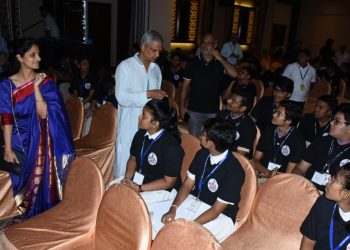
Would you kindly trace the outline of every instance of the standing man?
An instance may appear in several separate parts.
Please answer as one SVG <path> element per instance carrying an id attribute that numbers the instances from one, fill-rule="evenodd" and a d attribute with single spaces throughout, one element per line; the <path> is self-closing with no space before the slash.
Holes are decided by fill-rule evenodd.
<path id="1" fill-rule="evenodd" d="M 51 14 L 46 7 L 42 6 L 38 9 L 40 10 L 40 14 L 44 19 L 44 21 L 45 35 L 56 38 L 56 39 L 60 39 L 60 33 L 59 28 L 54 17 Z"/>
<path id="2" fill-rule="evenodd" d="M 312 83 L 315 83 L 316 79 L 316 72 L 314 68 L 309 64 L 309 60 L 310 54 L 308 50 L 300 50 L 298 53 L 298 57 L 297 62 L 289 64 L 283 72 L 283 76 L 290 78 L 294 83 L 294 89 L 290 99 L 292 101 L 303 109 L 306 101 L 307 101 L 310 89 Z"/>
<path id="3" fill-rule="evenodd" d="M 224 77 L 224 71 L 233 78 L 237 77 L 237 73 L 236 68 L 225 60 L 216 49 L 217 43 L 215 36 L 211 34 L 208 34 L 204 36 L 201 48 L 201 55 L 197 56 L 187 64 L 183 79 L 184 79 L 181 95 L 180 108 L 180 116 L 184 118 L 185 108 L 184 104 L 189 90 L 189 96 L 188 113 L 190 117 L 189 122 L 189 132 L 198 138 L 201 132 L 201 128 L 205 121 L 210 118 L 214 118 L 219 110 L 220 100 L 220 86 Z"/>
<path id="4" fill-rule="evenodd" d="M 141 40 L 140 52 L 120 63 L 116 70 L 116 96 L 118 103 L 118 123 L 117 136 L 116 153 L 115 176 L 118 177 L 122 176 L 125 172 L 127 160 L 129 159 L 131 142 L 138 129 L 138 117 L 142 112 L 144 105 L 151 99 L 156 99 L 160 100 L 167 95 L 165 92 L 160 90 L 162 79 L 160 68 L 155 62 L 159 56 L 163 43 L 163 37 L 156 31 L 152 30 L 145 33 Z"/>
<path id="5" fill-rule="evenodd" d="M 233 34 L 232 33 L 231 39 L 232 40 L 224 44 L 221 51 L 221 55 L 226 58 L 226 59 L 230 64 L 235 65 L 239 63 L 237 62 L 243 58 L 243 54 L 239 44 L 237 41 L 237 35 Z"/>

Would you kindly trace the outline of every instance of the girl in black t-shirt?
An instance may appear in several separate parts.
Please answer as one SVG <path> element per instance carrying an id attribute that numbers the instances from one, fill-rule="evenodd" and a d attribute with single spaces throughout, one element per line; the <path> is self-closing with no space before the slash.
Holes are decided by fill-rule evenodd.
<path id="1" fill-rule="evenodd" d="M 177 125 L 177 115 L 175 110 L 169 107 L 168 99 L 165 97 L 162 101 L 158 100 L 150 100 L 145 106 L 139 118 L 139 130 L 135 135 L 133 139 L 130 151 L 130 157 L 127 163 L 125 177 L 122 181 L 138 192 L 143 192 L 142 195 L 146 202 L 151 202 L 168 199 L 171 191 L 180 173 L 184 152 L 180 144 L 180 137 Z M 162 191 L 160 192 L 153 192 L 154 195 L 148 194 L 144 194 L 150 191 Z"/>
<path id="2" fill-rule="evenodd" d="M 336 173 L 329 178 L 325 191 L 325 195 L 318 198 L 302 225 L 300 230 L 303 236 L 300 249 L 304 250 L 313 249 L 350 249 L 350 164 L 346 163 L 343 167 L 338 169 Z"/>

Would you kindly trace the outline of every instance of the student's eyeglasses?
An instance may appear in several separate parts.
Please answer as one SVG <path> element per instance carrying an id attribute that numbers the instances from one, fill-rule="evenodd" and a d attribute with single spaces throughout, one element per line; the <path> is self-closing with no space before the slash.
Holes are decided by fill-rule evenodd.
<path id="1" fill-rule="evenodd" d="M 278 110 L 276 110 L 278 109 L 274 110 L 273 114 L 279 116 L 277 117 L 286 118 L 286 116 Z"/>
<path id="2" fill-rule="evenodd" d="M 350 125 L 350 123 L 345 121 L 342 121 L 335 117 L 331 119 L 331 122 L 333 122 L 335 126 L 336 125 L 343 124 L 347 126 L 348 125 Z"/>
<path id="3" fill-rule="evenodd" d="M 330 176 L 328 180 L 329 183 L 337 183 L 342 186 L 343 189 L 346 189 L 345 185 L 341 183 L 338 179 L 338 176 L 336 175 L 332 175 L 334 176 Z"/>

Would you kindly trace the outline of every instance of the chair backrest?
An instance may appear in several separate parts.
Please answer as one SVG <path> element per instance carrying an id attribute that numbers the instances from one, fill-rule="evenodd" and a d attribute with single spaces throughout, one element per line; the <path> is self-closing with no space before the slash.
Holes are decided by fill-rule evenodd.
<path id="1" fill-rule="evenodd" d="M 233 154 L 238 160 L 242 166 L 243 169 L 245 173 L 245 179 L 240 192 L 241 195 L 241 199 L 239 203 L 239 209 L 236 218 L 236 222 L 235 226 L 236 230 L 243 225 L 246 221 L 251 210 L 253 203 L 257 190 L 257 178 L 254 167 L 252 165 L 248 159 L 242 155 L 236 152 L 233 152 Z"/>
<path id="2" fill-rule="evenodd" d="M 256 89 L 256 102 L 260 100 L 263 97 L 264 93 L 264 86 L 262 81 L 261 80 L 253 79 L 251 80 L 254 85 L 255 85 Z"/>
<path id="3" fill-rule="evenodd" d="M 299 230 L 302 223 L 319 195 L 319 193 L 313 184 L 305 178 L 294 174 L 280 174 L 268 179 L 259 189 L 250 214 L 246 223 L 232 235 L 223 242 L 224 249 L 285 249 L 299 249 L 302 237 Z"/>
<path id="4" fill-rule="evenodd" d="M 328 81 L 324 80 L 318 80 L 310 90 L 310 92 L 309 97 L 313 97 L 318 98 L 323 95 L 330 95 L 331 93 L 331 85 Z"/>
<path id="5" fill-rule="evenodd" d="M 12 183 L 10 177 L 8 173 L 0 170 L 0 209 L 0 221 L 12 217 L 19 215 L 19 213 L 17 209 L 17 207 L 13 194 Z"/>
<path id="6" fill-rule="evenodd" d="M 255 139 L 253 143 L 253 155 L 255 154 L 256 148 L 257 145 L 261 136 L 261 132 L 259 128 L 258 127 L 257 125 L 256 128 L 256 135 Z"/>
<path id="7" fill-rule="evenodd" d="M 82 101 L 78 98 L 74 97 L 70 97 L 66 102 L 65 106 L 66 106 L 67 113 L 70 125 L 73 138 L 73 140 L 76 140 L 80 138 L 82 132 L 84 119 L 84 110 Z"/>
<path id="8" fill-rule="evenodd" d="M 97 109 L 93 115 L 91 125 L 89 132 L 86 136 L 75 142 L 76 149 L 83 145 L 93 145 L 94 147 L 99 146 L 108 145 L 114 142 L 116 138 L 117 122 L 117 111 L 112 104 L 107 103 Z"/>
<path id="9" fill-rule="evenodd" d="M 339 86 L 338 98 L 339 97 L 345 97 L 345 93 L 346 93 L 347 86 L 346 82 L 342 79 L 340 79 Z"/>
<path id="10" fill-rule="evenodd" d="M 181 176 L 182 182 L 184 181 L 187 175 L 187 172 L 189 168 L 191 163 L 195 156 L 197 152 L 201 147 L 200 145 L 200 141 L 194 136 L 190 134 L 182 134 L 181 137 L 181 145 L 185 153 L 181 169 Z"/>
<path id="11" fill-rule="evenodd" d="M 165 80 L 163 80 L 161 86 L 161 90 L 165 91 L 167 94 L 169 98 L 173 99 L 175 98 L 176 90 L 175 86 L 172 82 Z"/>
<path id="12" fill-rule="evenodd" d="M 69 168 L 67 178 L 64 187 L 63 197 L 62 201 L 57 206 L 67 206 L 71 210 L 78 214 L 78 216 L 83 217 L 82 213 L 86 212 L 87 213 L 84 217 L 92 216 L 94 213 L 96 217 L 98 208 L 104 192 L 104 185 L 101 173 L 98 167 L 91 159 L 83 157 L 77 157 L 72 163 Z M 83 197 L 83 203 L 78 197 Z M 92 207 L 90 209 L 86 209 L 87 205 Z"/>
<path id="13" fill-rule="evenodd" d="M 303 114 L 312 113 L 313 113 L 317 102 L 318 98 L 309 96 L 309 97 L 305 105 L 305 107 L 303 111 Z"/>
<path id="14" fill-rule="evenodd" d="M 173 222 L 166 224 L 159 232 L 154 240 L 152 244 L 152 250 L 161 250 L 165 249 L 180 250 L 186 249 L 187 250 L 193 250 L 197 249 L 206 250 L 218 250 L 222 248 L 215 238 L 209 231 L 199 224 L 192 221 L 188 221 L 183 219 L 178 219 Z"/>
<path id="15" fill-rule="evenodd" d="M 169 105 L 170 107 L 175 109 L 178 117 L 179 117 L 179 109 L 177 104 L 174 99 L 169 98 L 168 101 L 169 99 Z"/>
<path id="16" fill-rule="evenodd" d="M 95 239 L 96 249 L 126 249 L 145 250 L 150 249 L 152 232 L 151 225 L 151 221 L 147 207 L 140 195 L 129 187 L 123 184 L 117 184 L 110 187 L 106 192 L 102 200 L 98 213 L 96 226 Z"/>
<path id="17" fill-rule="evenodd" d="M 342 97 L 337 97 L 338 104 L 345 103 L 350 103 L 350 99 L 349 99 Z"/>
<path id="18" fill-rule="evenodd" d="M 271 84 L 266 88 L 264 90 L 264 96 L 272 96 L 273 94 L 273 84 Z"/>

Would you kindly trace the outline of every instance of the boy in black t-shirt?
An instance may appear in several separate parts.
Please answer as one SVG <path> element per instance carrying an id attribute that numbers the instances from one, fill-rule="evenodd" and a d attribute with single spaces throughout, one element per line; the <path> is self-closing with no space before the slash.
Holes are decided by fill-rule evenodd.
<path id="1" fill-rule="evenodd" d="M 298 106 L 288 101 L 281 103 L 274 114 L 272 120 L 272 124 L 276 126 L 269 127 L 263 131 L 258 143 L 254 157 L 254 164 L 256 169 L 260 171 L 262 176 L 268 178 L 276 174 L 277 171 L 291 173 L 296 165 L 298 164 L 301 159 L 303 151 L 305 150 L 305 141 L 300 131 L 295 127 L 301 116 L 301 111 Z"/>
<path id="2" fill-rule="evenodd" d="M 254 98 L 256 95 L 256 87 L 252 82 L 251 80 L 253 75 L 253 71 L 251 68 L 247 67 L 242 67 L 239 71 L 236 79 L 232 81 L 226 89 L 224 93 L 224 99 L 225 99 L 229 98 L 232 94 L 238 91 L 245 91 L 249 92 Z"/>
<path id="3" fill-rule="evenodd" d="M 335 172 L 336 169 L 340 168 L 347 163 L 350 162 L 350 104 L 342 104 L 337 110 L 331 122 L 331 126 L 329 136 L 317 138 L 307 149 L 304 154 L 301 161 L 292 173 L 301 175 L 312 181 L 319 190 L 324 191 L 330 175 Z"/>
<path id="4" fill-rule="evenodd" d="M 188 174 L 177 195 L 173 201 L 169 203 L 165 214 L 160 211 L 154 211 L 155 216 L 152 217 L 152 224 L 153 228 L 156 232 L 165 224 L 177 218 L 184 218 L 195 221 L 205 227 L 221 242 L 234 232 L 234 225 L 240 199 L 240 193 L 245 177 L 245 173 L 237 159 L 232 154 L 229 149 L 231 148 L 235 138 L 235 129 L 231 123 L 222 119 L 213 118 L 207 120 L 204 125 L 204 129 L 200 138 L 203 149 L 199 150 L 191 164 Z M 163 215 L 160 223 L 160 217 L 155 214 L 159 214 Z"/>
<path id="5" fill-rule="evenodd" d="M 227 100 L 227 110 L 220 111 L 217 116 L 218 118 L 222 118 L 227 120 L 233 123 L 236 129 L 236 142 L 233 150 L 238 152 L 252 160 L 253 152 L 253 146 L 257 131 L 256 127 L 254 122 L 248 114 L 252 108 L 253 102 L 253 96 L 249 92 L 243 91 L 238 91 L 233 93 L 230 99 Z"/>
<path id="6" fill-rule="evenodd" d="M 330 123 L 332 115 L 337 105 L 337 99 L 330 95 L 326 95 L 319 97 L 315 107 L 314 113 L 305 114 L 300 123 L 298 127 L 303 134 L 306 140 L 307 146 L 317 137 L 325 136 L 329 134 L 328 133 L 330 128 Z"/>

